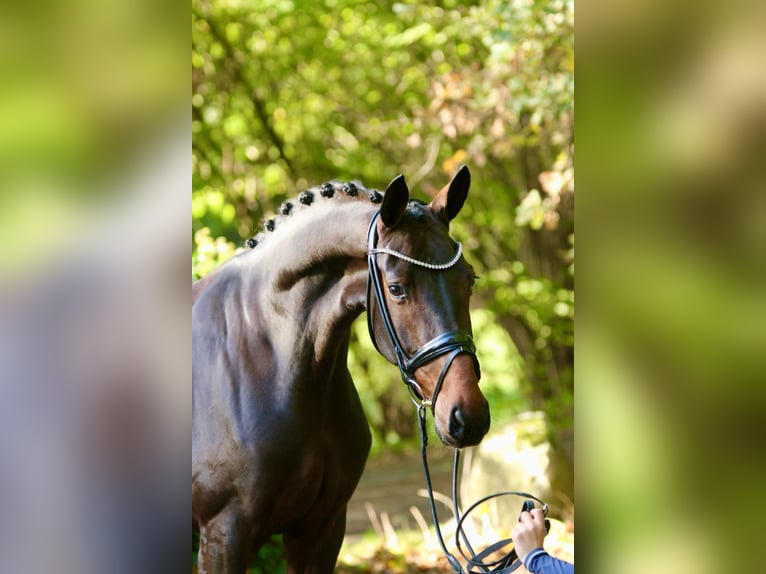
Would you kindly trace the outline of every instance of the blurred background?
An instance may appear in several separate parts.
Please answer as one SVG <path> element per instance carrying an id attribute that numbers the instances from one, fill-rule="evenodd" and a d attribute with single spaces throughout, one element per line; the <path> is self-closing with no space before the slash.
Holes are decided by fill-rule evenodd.
<path id="1" fill-rule="evenodd" d="M 414 196 L 427 202 L 464 163 L 471 168 L 472 186 L 466 206 L 450 228 L 479 276 L 472 301 L 474 330 L 482 367 L 482 388 L 491 404 L 493 441 L 475 455 L 469 483 L 494 490 L 473 489 L 467 503 L 498 490 L 523 489 L 550 500 L 555 517 L 571 526 L 574 513 L 573 471 L 574 251 L 574 90 L 573 3 L 569 1 L 391 2 L 348 0 L 306 1 L 192 1 L 192 172 L 193 278 L 201 277 L 244 245 L 286 198 L 330 179 L 362 181 L 366 186 L 381 189 L 400 172 L 405 175 Z M 371 471 L 379 479 L 371 486 L 364 479 L 352 508 L 348 534 L 374 529 L 377 515 L 391 522 L 388 539 L 378 535 L 378 545 L 392 549 L 390 533 L 418 529 L 416 540 L 400 546 L 404 559 L 425 541 L 408 506 L 415 503 L 431 519 L 416 493 L 424 485 L 418 457 L 417 416 L 396 370 L 374 351 L 363 319 L 354 325 L 350 364 L 374 437 Z M 510 530 L 522 501 L 513 500 L 511 514 L 498 522 Z M 439 554 L 435 547 L 428 550 L 434 563 Z M 378 481 L 388 471 L 388 484 Z"/>
<path id="2" fill-rule="evenodd" d="M 188 504 L 189 434 L 191 416 L 188 263 L 190 169 L 188 11 L 145 0 L 4 2 L 0 19 L 0 386 L 0 553 L 3 573 L 50 572 L 80 574 L 177 571 L 188 566 Z"/>
<path id="3" fill-rule="evenodd" d="M 578 208 L 580 259 L 577 284 L 582 294 L 577 324 L 578 501 L 588 509 L 584 523 L 589 543 L 598 547 L 588 562 L 599 572 L 714 572 L 761 569 L 765 473 L 766 335 L 762 319 L 766 316 L 766 70 L 761 57 L 766 51 L 766 7 L 763 2 L 681 2 L 577 2 L 579 179 L 581 193 Z"/>

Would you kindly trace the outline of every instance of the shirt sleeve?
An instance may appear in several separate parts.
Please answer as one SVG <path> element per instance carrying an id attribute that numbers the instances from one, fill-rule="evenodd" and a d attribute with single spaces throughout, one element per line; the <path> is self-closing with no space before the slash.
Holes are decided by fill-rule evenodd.
<path id="1" fill-rule="evenodd" d="M 530 552 L 526 558 L 524 564 L 528 571 L 533 574 L 574 574 L 574 565 L 570 563 L 557 559 L 551 556 L 540 547 Z"/>

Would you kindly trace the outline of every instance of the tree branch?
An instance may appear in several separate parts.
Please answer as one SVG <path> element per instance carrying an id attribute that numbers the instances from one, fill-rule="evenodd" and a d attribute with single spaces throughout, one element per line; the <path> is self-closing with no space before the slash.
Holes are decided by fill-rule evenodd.
<path id="1" fill-rule="evenodd" d="M 206 18 L 212 37 L 222 46 L 231 70 L 237 83 L 247 88 L 250 99 L 253 104 L 255 112 L 268 138 L 278 151 L 280 157 L 285 164 L 293 179 L 295 178 L 295 170 L 291 161 L 285 153 L 283 140 L 275 131 L 270 117 L 266 110 L 265 102 L 259 98 L 255 88 L 245 76 L 242 66 L 235 54 L 232 46 L 221 32 L 214 20 L 210 18 Z"/>

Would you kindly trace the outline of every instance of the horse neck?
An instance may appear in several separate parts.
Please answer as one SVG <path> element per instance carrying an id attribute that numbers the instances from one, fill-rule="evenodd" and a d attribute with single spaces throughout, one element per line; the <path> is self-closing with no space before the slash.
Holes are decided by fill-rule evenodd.
<path id="1" fill-rule="evenodd" d="M 366 254 L 367 248 L 366 233 L 369 222 L 376 210 L 376 206 L 358 201 L 348 200 L 334 203 L 330 201 L 318 203 L 283 221 L 276 231 L 253 251 L 263 250 L 257 266 L 269 270 L 261 285 L 262 301 L 273 323 L 270 330 L 278 340 L 274 342 L 282 348 L 283 354 L 321 369 L 325 363 L 335 364 L 340 353 L 345 356 L 351 323 L 364 310 L 367 278 Z"/>

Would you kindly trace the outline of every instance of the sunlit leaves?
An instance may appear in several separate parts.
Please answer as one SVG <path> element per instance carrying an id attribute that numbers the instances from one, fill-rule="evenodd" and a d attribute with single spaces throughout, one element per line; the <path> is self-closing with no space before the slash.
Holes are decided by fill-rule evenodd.
<path id="1" fill-rule="evenodd" d="M 515 221 L 516 225 L 521 226 L 528 225 L 534 230 L 539 230 L 542 226 L 550 204 L 545 204 L 538 190 L 532 189 L 526 195 L 517 209 Z"/>
<path id="2" fill-rule="evenodd" d="M 235 252 L 235 246 L 222 237 L 212 238 L 209 228 L 205 227 L 195 233 L 194 238 L 194 245 L 192 261 L 192 278 L 195 280 L 205 276 L 220 264 L 232 256 Z"/>

